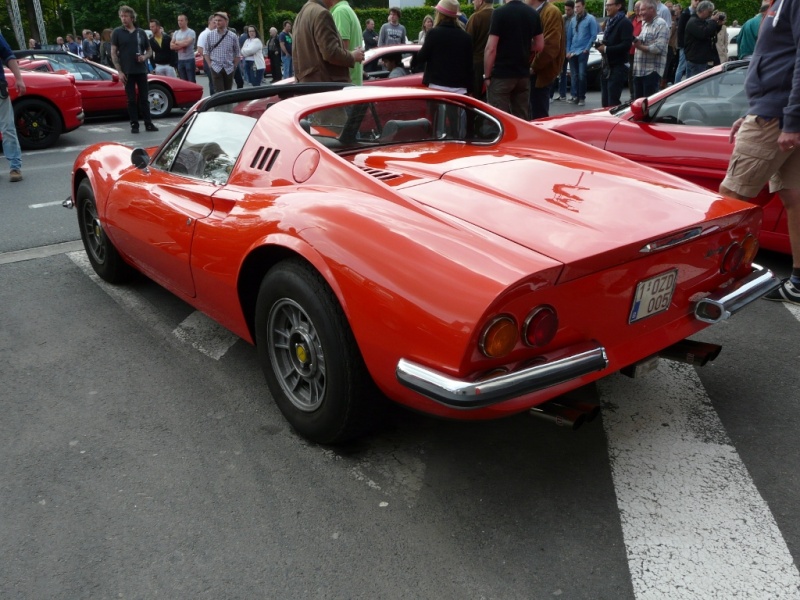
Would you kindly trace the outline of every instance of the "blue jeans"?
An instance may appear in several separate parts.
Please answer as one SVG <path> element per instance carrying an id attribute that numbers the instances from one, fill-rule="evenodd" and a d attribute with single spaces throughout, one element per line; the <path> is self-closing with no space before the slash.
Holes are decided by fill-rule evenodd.
<path id="1" fill-rule="evenodd" d="M 282 77 L 285 79 L 293 76 L 293 70 L 292 59 L 291 55 L 282 55 L 281 59 L 282 65 Z"/>
<path id="2" fill-rule="evenodd" d="M 674 83 L 678 83 L 685 77 L 686 73 L 686 60 L 685 53 L 682 47 L 678 49 L 679 55 L 679 60 Z"/>
<path id="3" fill-rule="evenodd" d="M 603 107 L 611 107 L 621 104 L 621 97 L 622 91 L 628 81 L 628 66 L 624 64 L 620 64 L 610 67 L 610 73 L 608 78 L 601 77 L 601 101 Z"/>
<path id="4" fill-rule="evenodd" d="M 567 70 L 568 60 L 565 58 L 559 78 L 559 83 L 558 87 L 559 91 L 559 97 L 564 98 L 566 97 L 567 85 Z"/>
<path id="5" fill-rule="evenodd" d="M 581 100 L 585 100 L 587 84 L 586 76 L 589 54 L 586 52 L 572 56 L 569 60 L 571 83 L 571 96 Z"/>
<path id="6" fill-rule="evenodd" d="M 260 69 L 256 70 L 253 69 L 254 61 L 243 61 L 245 65 L 245 71 L 247 78 L 248 82 L 253 86 L 258 86 L 262 83 L 264 75 L 264 69 Z"/>
<path id="7" fill-rule="evenodd" d="M 10 165 L 10 170 L 21 170 L 21 149 L 17 134 L 12 104 L 9 97 L 0 101 L 0 132 L 2 135 L 2 142 L 3 152 Z"/>
<path id="8" fill-rule="evenodd" d="M 191 59 L 184 59 L 178 61 L 178 75 L 181 79 L 192 82 L 196 82 L 195 63 L 195 59 L 193 58 Z"/>
<path id="9" fill-rule="evenodd" d="M 705 71 L 712 67 L 706 63 L 697 63 L 686 61 L 686 77 L 688 78 Z"/>

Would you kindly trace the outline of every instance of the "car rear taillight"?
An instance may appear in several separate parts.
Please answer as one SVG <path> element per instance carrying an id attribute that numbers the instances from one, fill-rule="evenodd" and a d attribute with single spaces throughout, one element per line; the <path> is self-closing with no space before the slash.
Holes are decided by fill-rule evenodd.
<path id="1" fill-rule="evenodd" d="M 744 251 L 741 245 L 737 242 L 733 242 L 727 249 L 724 255 L 720 268 L 721 273 L 731 273 L 737 271 L 741 265 L 744 257 Z"/>
<path id="2" fill-rule="evenodd" d="M 559 324 L 557 313 L 553 307 L 547 305 L 543 305 L 536 308 L 529 314 L 524 323 L 523 328 L 523 338 L 526 344 L 531 347 L 543 347 L 552 341 L 557 332 Z"/>
<path id="3" fill-rule="evenodd" d="M 480 349 L 483 354 L 489 358 L 498 358 L 507 355 L 512 351 L 518 340 L 518 328 L 514 319 L 507 315 L 501 315 L 492 320 L 484 329 L 480 339 Z"/>
<path id="4" fill-rule="evenodd" d="M 742 244 L 743 253 L 742 264 L 748 268 L 750 268 L 756 257 L 760 246 L 756 237 L 752 234 L 748 234 Z"/>

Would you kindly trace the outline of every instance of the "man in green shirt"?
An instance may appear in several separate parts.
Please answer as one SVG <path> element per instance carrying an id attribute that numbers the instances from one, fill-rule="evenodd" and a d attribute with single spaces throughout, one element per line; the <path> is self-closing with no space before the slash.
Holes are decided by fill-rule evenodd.
<path id="1" fill-rule="evenodd" d="M 344 48 L 349 51 L 353 50 L 361 46 L 363 38 L 360 23 L 355 13 L 348 3 L 348 0 L 339 0 L 330 10 L 332 15 L 337 29 L 343 41 Z M 356 62 L 354 66 L 349 69 L 352 83 L 356 85 L 361 85 L 363 80 L 363 67 L 361 62 Z"/>

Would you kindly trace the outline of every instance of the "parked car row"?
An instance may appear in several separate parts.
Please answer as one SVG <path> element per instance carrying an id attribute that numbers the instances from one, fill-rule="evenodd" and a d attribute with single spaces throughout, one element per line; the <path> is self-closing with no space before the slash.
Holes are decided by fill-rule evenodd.
<path id="1" fill-rule="evenodd" d="M 40 50 L 15 51 L 28 92 L 21 98 L 12 97 L 20 142 L 24 149 L 41 149 L 54 145 L 60 135 L 76 128 L 88 117 L 127 113 L 127 99 L 124 86 L 115 70 L 67 52 Z M 152 74 L 148 76 L 150 112 L 156 118 L 167 116 L 175 108 L 189 108 L 203 96 L 203 89 L 201 85 L 174 78 Z M 13 82 L 13 74 L 6 70 L 7 77 Z"/>

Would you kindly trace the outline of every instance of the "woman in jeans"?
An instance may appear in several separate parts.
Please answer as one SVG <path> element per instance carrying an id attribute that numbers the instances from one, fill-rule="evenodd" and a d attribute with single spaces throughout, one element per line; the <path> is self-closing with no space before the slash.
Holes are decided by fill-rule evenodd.
<path id="1" fill-rule="evenodd" d="M 244 68 L 248 81 L 254 86 L 258 86 L 262 83 L 265 67 L 265 63 L 263 55 L 263 46 L 262 42 L 258 36 L 258 30 L 251 25 L 246 27 L 246 31 L 248 36 L 242 47 L 241 52 L 244 58 Z"/>

